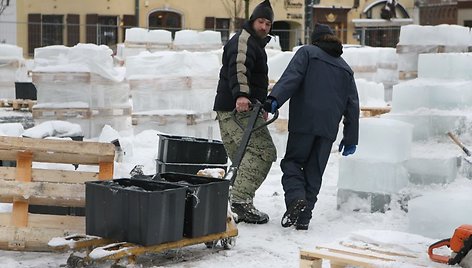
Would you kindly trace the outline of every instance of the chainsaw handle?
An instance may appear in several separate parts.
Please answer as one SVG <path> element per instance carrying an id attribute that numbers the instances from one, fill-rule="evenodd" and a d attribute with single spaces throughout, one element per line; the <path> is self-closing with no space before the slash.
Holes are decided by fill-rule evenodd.
<path id="1" fill-rule="evenodd" d="M 431 260 L 435 261 L 436 262 L 448 264 L 449 260 L 449 257 L 447 256 L 443 256 L 434 254 L 433 250 L 437 248 L 439 248 L 445 246 L 449 247 L 450 245 L 450 238 L 448 238 L 436 242 L 429 246 L 428 250 L 428 254 Z"/>

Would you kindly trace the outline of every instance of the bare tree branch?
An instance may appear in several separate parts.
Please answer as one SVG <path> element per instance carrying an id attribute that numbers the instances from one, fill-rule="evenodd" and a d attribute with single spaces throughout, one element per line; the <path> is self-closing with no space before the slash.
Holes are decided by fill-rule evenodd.
<path id="1" fill-rule="evenodd" d="M 1 15 L 9 4 L 10 0 L 0 0 L 0 15 Z"/>
<path id="2" fill-rule="evenodd" d="M 231 24 L 230 28 L 233 32 L 234 31 L 236 22 L 236 18 L 240 18 L 241 16 L 241 12 L 243 8 L 243 0 L 221 0 L 228 15 L 230 16 L 231 20 Z"/>

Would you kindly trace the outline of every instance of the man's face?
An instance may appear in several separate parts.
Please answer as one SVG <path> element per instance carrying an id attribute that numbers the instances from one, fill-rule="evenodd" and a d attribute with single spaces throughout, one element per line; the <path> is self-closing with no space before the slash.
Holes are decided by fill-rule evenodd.
<path id="1" fill-rule="evenodd" d="M 253 23 L 253 28 L 257 35 L 262 39 L 266 37 L 270 31 L 272 25 L 271 21 L 264 18 L 257 18 Z"/>

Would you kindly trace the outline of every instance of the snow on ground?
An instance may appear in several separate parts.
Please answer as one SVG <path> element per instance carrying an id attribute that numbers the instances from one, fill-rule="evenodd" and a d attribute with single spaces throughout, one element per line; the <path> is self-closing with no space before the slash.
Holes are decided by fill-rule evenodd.
<path id="1" fill-rule="evenodd" d="M 134 265 L 123 263 L 127 267 L 290 267 L 299 267 L 299 250 L 312 250 L 318 245 L 338 244 L 342 242 L 346 244 L 377 245 L 385 249 L 417 255 L 416 261 L 427 267 L 451 267 L 430 262 L 427 255 L 427 247 L 437 240 L 407 233 L 408 221 L 407 213 L 395 206 L 385 213 L 356 212 L 345 209 L 337 209 L 336 199 L 339 153 L 335 152 L 331 156 L 325 173 L 323 185 L 309 230 L 305 231 L 298 231 L 292 228 L 281 228 L 280 219 L 285 210 L 281 182 L 280 158 L 273 165 L 268 177 L 256 194 L 255 206 L 270 215 L 270 223 L 261 225 L 238 224 L 239 233 L 235 247 L 229 250 L 221 250 L 220 245 L 213 249 L 207 249 L 203 244 L 167 251 L 166 253 L 146 255 L 138 259 L 138 264 Z M 124 177 L 135 164 L 144 164 L 144 173 L 154 170 L 157 150 L 157 131 L 149 130 L 124 139 L 129 154 L 124 156 L 122 164 L 116 164 L 115 177 Z M 51 253 L 0 251 L 0 268 L 30 267 L 65 267 L 70 253 Z M 471 181 L 459 176 L 453 183 L 445 186 L 436 185 L 414 190 L 422 193 L 440 191 L 456 188 L 471 188 Z M 397 262 L 387 267 L 409 267 L 406 263 Z M 104 263 L 93 267 L 110 267 L 110 263 Z M 0 204 L 0 211 L 8 209 L 8 206 Z M 326 261 L 322 267 L 330 267 Z"/>

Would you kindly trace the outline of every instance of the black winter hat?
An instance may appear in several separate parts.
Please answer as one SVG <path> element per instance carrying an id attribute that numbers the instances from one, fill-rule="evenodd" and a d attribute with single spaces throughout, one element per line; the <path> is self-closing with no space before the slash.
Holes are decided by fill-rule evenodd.
<path id="1" fill-rule="evenodd" d="M 330 34 L 330 35 L 334 35 L 333 31 L 331 29 L 328 25 L 316 23 L 313 31 L 311 37 L 312 43 L 320 39 L 322 36 Z"/>
<path id="2" fill-rule="evenodd" d="M 264 0 L 264 1 L 258 4 L 253 11 L 253 13 L 251 15 L 249 20 L 252 21 L 256 20 L 258 18 L 264 18 L 272 22 L 273 22 L 274 18 L 274 13 L 273 11 L 269 0 Z"/>

